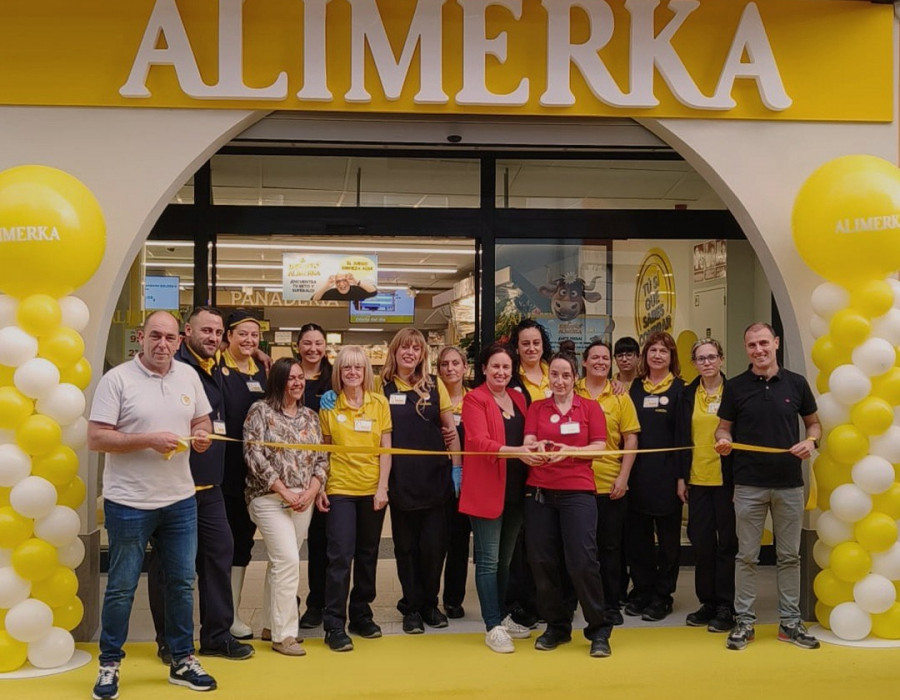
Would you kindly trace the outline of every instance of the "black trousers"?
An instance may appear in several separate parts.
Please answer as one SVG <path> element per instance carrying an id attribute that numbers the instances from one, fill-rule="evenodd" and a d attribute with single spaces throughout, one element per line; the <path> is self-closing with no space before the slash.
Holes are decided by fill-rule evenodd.
<path id="1" fill-rule="evenodd" d="M 538 610 L 547 623 L 548 628 L 562 635 L 571 635 L 572 617 L 564 595 L 561 568 L 563 560 L 587 623 L 584 633 L 588 639 L 609 638 L 612 628 L 606 613 L 596 541 L 597 521 L 596 495 L 588 492 L 537 489 L 525 498 L 526 545 L 529 561 L 536 585 Z"/>
<path id="2" fill-rule="evenodd" d="M 618 610 L 623 583 L 623 549 L 622 544 L 628 507 L 627 496 L 619 499 L 611 499 L 608 494 L 598 494 L 596 498 L 597 502 L 597 545 L 606 606 L 609 610 Z"/>
<path id="3" fill-rule="evenodd" d="M 466 589 L 470 547 L 471 522 L 469 516 L 459 512 L 457 498 L 448 502 L 448 543 L 446 561 L 444 569 L 443 602 L 445 606 L 461 606 L 464 600 Z"/>
<path id="4" fill-rule="evenodd" d="M 306 609 L 323 610 L 325 603 L 325 594 L 327 559 L 327 547 L 326 526 L 328 514 L 315 509 L 312 516 L 307 536 L 308 560 L 307 564 L 309 593 L 306 599 Z"/>
<path id="5" fill-rule="evenodd" d="M 695 589 L 699 602 L 713 606 L 733 608 L 735 588 L 735 558 L 738 547 L 733 500 L 733 486 L 691 486 L 689 492 L 689 515 L 687 531 L 695 553 Z"/>
<path id="6" fill-rule="evenodd" d="M 431 508 L 412 510 L 391 509 L 391 522 L 396 563 L 403 596 L 396 606 L 401 613 L 421 612 L 437 606 L 443 565 L 447 549 L 447 530 L 446 505 L 442 504 Z"/>
<path id="7" fill-rule="evenodd" d="M 250 518 L 245 500 L 243 495 L 237 496 L 225 494 L 224 499 L 228 523 L 232 534 L 234 554 L 231 565 L 237 567 L 246 567 L 251 561 L 256 526 Z"/>
<path id="8" fill-rule="evenodd" d="M 328 565 L 326 571 L 324 619 L 324 630 L 343 629 L 346 623 L 349 596 L 349 616 L 351 623 L 372 620 L 373 616 L 371 605 L 376 595 L 376 573 L 380 540 L 386 509 L 375 510 L 373 506 L 373 496 L 357 496 L 331 495 L 330 499 L 330 511 L 326 520 L 326 530 Z M 353 572 L 353 587 L 350 591 L 351 565 Z"/>
<path id="9" fill-rule="evenodd" d="M 227 520 L 222 492 L 219 486 L 196 491 L 198 527 L 196 532 L 198 537 L 196 562 L 200 616 L 200 645 L 204 648 L 222 647 L 231 636 L 229 630 L 233 621 L 233 605 L 230 574 L 233 553 L 231 533 Z M 148 590 L 150 606 L 158 646 L 165 643 L 165 575 L 155 545 L 148 559 Z"/>
<path id="10" fill-rule="evenodd" d="M 665 515 L 651 515 L 629 508 L 627 516 L 627 552 L 631 575 L 634 585 L 632 598 L 640 604 L 646 605 L 656 601 L 671 604 L 676 586 L 679 566 L 680 544 L 681 510 Z"/>

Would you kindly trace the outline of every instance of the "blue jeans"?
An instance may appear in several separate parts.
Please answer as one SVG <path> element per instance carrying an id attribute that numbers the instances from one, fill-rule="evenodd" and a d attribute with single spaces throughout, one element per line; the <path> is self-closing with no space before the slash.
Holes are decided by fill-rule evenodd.
<path id="1" fill-rule="evenodd" d="M 193 653 L 193 589 L 197 543 L 197 520 L 196 499 L 192 496 L 169 506 L 153 510 L 141 510 L 104 500 L 105 525 L 109 541 L 109 571 L 101 618 L 100 663 L 118 662 L 125 656 L 123 647 L 127 637 L 135 590 L 139 581 L 145 551 L 151 534 L 159 546 L 159 553 L 165 577 L 165 637 L 173 658 L 178 661 Z"/>
<path id="2" fill-rule="evenodd" d="M 488 631 L 501 623 L 504 616 L 502 604 L 505 598 L 510 564 L 518 535 L 523 519 L 523 508 L 521 503 L 507 503 L 501 516 L 493 519 L 470 516 L 474 541 L 475 569 L 475 583 L 485 627 Z"/>

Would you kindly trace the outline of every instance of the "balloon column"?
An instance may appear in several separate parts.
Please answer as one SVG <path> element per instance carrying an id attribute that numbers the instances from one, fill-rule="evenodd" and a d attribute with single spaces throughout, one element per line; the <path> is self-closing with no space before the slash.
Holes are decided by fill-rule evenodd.
<path id="1" fill-rule="evenodd" d="M 818 540 L 812 553 L 821 570 L 814 582 L 817 620 L 842 640 L 859 640 L 871 635 L 887 639 L 900 639 L 900 545 L 897 528 L 900 515 L 900 358 L 900 283 L 891 276 L 900 268 L 900 170 L 892 164 L 872 156 L 847 156 L 828 162 L 813 173 L 798 193 L 793 213 L 793 237 L 799 253 L 811 268 L 829 281 L 816 288 L 812 296 L 813 362 L 818 369 L 819 414 L 825 433 L 824 445 L 812 467 L 818 487 Z"/>
<path id="2" fill-rule="evenodd" d="M 84 302 L 69 294 L 89 279 L 99 266 L 105 247 L 105 227 L 100 207 L 88 189 L 73 176 L 45 166 L 20 166 L 0 173 L 0 429 L 0 672 L 14 671 L 28 661 L 37 668 L 51 668 L 68 663 L 76 648 L 70 631 L 80 623 L 84 609 L 77 595 L 78 581 L 74 571 L 86 554 L 79 536 L 80 520 L 76 510 L 85 498 L 85 483 L 78 475 L 79 460 L 76 452 L 86 444 L 87 429 L 84 390 L 90 382 L 91 368 L 84 356 L 84 342 L 80 334 L 88 324 L 89 312 Z"/>

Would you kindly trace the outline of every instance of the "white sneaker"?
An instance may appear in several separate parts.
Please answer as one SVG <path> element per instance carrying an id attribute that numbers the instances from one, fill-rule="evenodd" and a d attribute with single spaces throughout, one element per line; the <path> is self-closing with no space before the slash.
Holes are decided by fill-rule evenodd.
<path id="1" fill-rule="evenodd" d="M 501 625 L 497 625 L 486 633 L 485 638 L 486 645 L 493 651 L 499 653 L 513 653 L 515 648 L 511 639 L 505 628 Z"/>
<path id="2" fill-rule="evenodd" d="M 502 627 L 504 628 L 511 639 L 526 639 L 530 638 L 531 631 L 529 628 L 519 624 L 514 621 L 511 615 L 507 615 L 501 623 Z"/>

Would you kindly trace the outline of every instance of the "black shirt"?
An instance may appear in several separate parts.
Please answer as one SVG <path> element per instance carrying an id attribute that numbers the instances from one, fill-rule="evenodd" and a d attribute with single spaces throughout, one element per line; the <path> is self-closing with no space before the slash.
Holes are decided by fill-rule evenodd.
<path id="1" fill-rule="evenodd" d="M 505 503 L 514 503 L 521 502 L 523 498 L 528 474 L 528 467 L 519 458 L 508 458 L 506 462 L 506 470 Z M 514 413 L 510 415 L 503 412 L 505 433 L 505 446 L 522 446 L 524 434 L 525 417 L 513 402 Z"/>
<path id="2" fill-rule="evenodd" d="M 750 369 L 726 382 L 718 414 L 719 418 L 733 423 L 732 440 L 738 443 L 787 449 L 800 441 L 799 418 L 814 414 L 817 410 L 815 399 L 805 377 L 780 367 L 778 373 L 769 379 L 753 373 Z M 734 484 L 770 488 L 794 488 L 803 486 L 801 459 L 788 453 L 773 454 L 735 450 L 733 461 Z"/>

